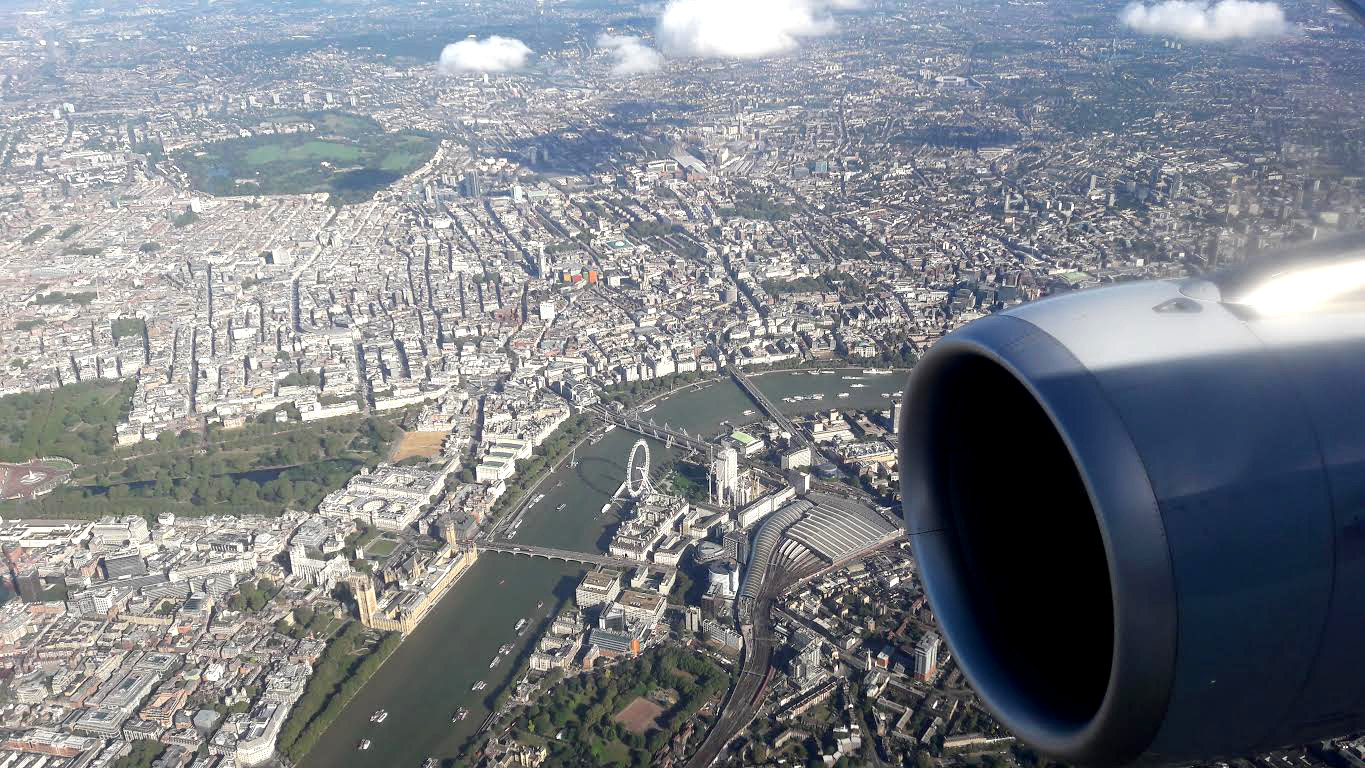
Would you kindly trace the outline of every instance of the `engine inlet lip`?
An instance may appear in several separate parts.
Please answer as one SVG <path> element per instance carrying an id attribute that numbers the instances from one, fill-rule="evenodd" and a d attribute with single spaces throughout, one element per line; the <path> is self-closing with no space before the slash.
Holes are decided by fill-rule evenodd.
<path id="1" fill-rule="evenodd" d="M 992 713 L 1021 740 L 1058 759 L 1088 766 L 1125 765 L 1143 757 L 1163 723 L 1174 680 L 1177 645 L 1177 605 L 1171 562 L 1159 506 L 1143 462 L 1112 402 L 1094 375 L 1054 337 L 1021 318 L 1000 314 L 985 317 L 942 339 L 917 364 L 905 392 L 900 426 L 900 459 L 904 515 L 928 595 L 946 639 L 969 682 Z M 1102 700 L 1092 716 L 1080 722 L 1041 712 L 987 653 L 969 609 L 951 531 L 937 502 L 932 472 L 918 471 L 934 462 L 934 436 L 927 434 L 935 381 L 965 356 L 988 360 L 1011 374 L 1039 405 L 1057 431 L 1080 475 L 1100 530 L 1109 575 L 1113 616 L 1113 649 L 1108 683 Z"/>

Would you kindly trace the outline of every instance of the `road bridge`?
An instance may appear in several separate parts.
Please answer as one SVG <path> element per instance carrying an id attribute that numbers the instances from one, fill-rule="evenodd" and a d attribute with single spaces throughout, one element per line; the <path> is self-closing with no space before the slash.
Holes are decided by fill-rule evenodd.
<path id="1" fill-rule="evenodd" d="M 482 550 L 590 565 L 614 568 L 625 570 L 646 566 L 656 569 L 668 571 L 676 570 L 673 566 L 668 566 L 625 558 L 615 557 L 605 554 L 586 553 L 577 551 L 521 544 L 506 540 L 490 539 L 477 542 L 477 546 Z"/>

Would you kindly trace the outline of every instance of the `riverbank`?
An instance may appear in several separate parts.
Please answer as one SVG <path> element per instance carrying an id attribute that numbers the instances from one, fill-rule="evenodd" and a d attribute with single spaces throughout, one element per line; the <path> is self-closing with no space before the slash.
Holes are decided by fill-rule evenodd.
<path id="1" fill-rule="evenodd" d="M 416 768 L 428 757 L 454 759 L 493 709 L 494 698 L 514 677 L 517 665 L 508 663 L 527 652 L 534 635 L 529 630 L 519 637 L 513 628 L 521 618 L 537 624 L 559 600 L 570 599 L 582 572 L 580 566 L 545 560 L 491 554 L 483 555 L 432 610 L 350 702 L 299 764 L 300 768 L 329 768 L 342 765 L 358 768 Z M 513 644 L 513 649 L 495 669 L 488 666 L 503 644 Z M 369 716 L 378 708 L 390 711 L 385 723 L 370 723 Z M 452 716 L 460 707 L 469 711 L 464 721 L 451 722 Z M 364 752 L 355 748 L 360 739 L 370 739 L 373 746 Z M 471 690 L 480 680 L 486 684 L 482 691 Z"/>
<path id="2" fill-rule="evenodd" d="M 559 600 L 570 600 L 583 568 L 559 562 L 487 553 L 452 587 L 351 704 L 299 766 L 305 768 L 344 765 L 366 768 L 417 766 L 427 757 L 456 758 L 492 710 L 492 698 L 517 676 L 514 663 L 529 647 L 533 632 L 515 638 L 512 628 L 519 618 L 541 619 Z M 606 432 L 597 427 L 576 444 L 577 466 L 561 459 L 537 481 L 534 493 L 546 496 L 523 511 L 515 542 L 589 552 L 605 552 L 619 519 L 613 510 L 603 514 L 602 507 L 625 476 L 627 455 L 639 435 L 619 428 Z M 752 401 L 726 376 L 690 381 L 651 395 L 646 402 L 657 404 L 648 416 L 695 434 L 716 434 L 726 424 L 743 423 L 745 410 L 755 411 Z M 808 376 L 809 371 L 768 372 L 756 379 L 767 396 L 780 404 L 783 397 L 822 391 L 831 396 L 848 385 L 841 375 Z M 890 400 L 881 395 L 904 387 L 904 375 L 869 376 L 850 398 L 828 401 L 807 410 L 890 408 Z M 679 452 L 649 438 L 656 466 L 677 459 Z M 501 644 L 513 641 L 515 648 L 494 670 L 486 666 Z M 368 723 L 369 714 L 380 707 L 392 713 L 383 726 Z M 465 721 L 450 723 L 451 714 L 460 707 L 470 710 Z M 370 751 L 357 751 L 354 744 L 363 737 L 373 740 Z M 469 690 L 480 679 L 488 685 L 481 693 Z M 861 375 L 861 369 L 844 368 L 845 375 Z"/>

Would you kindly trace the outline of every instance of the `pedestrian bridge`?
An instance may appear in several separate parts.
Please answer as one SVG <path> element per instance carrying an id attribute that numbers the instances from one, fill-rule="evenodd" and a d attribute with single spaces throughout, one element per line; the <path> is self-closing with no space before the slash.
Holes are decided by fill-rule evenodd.
<path id="1" fill-rule="evenodd" d="M 646 566 L 659 570 L 672 571 L 674 567 L 625 558 L 614 557 L 606 554 L 598 554 L 521 544 L 506 540 L 492 539 L 477 542 L 480 550 L 532 557 L 626 570 Z"/>

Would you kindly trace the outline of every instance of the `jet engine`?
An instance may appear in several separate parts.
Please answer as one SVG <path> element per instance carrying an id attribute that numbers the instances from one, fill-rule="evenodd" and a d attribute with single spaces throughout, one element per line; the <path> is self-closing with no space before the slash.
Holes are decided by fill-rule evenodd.
<path id="1" fill-rule="evenodd" d="M 907 385 L 899 427 L 904 516 L 930 602 L 956 661 L 987 707 L 1020 739 L 1056 759 L 1084 765 L 1157 764 L 1243 755 L 1365 728 L 1365 238 L 1275 256 L 1211 278 L 1127 283 L 1048 298 L 982 318 L 942 338 L 918 363 Z"/>

